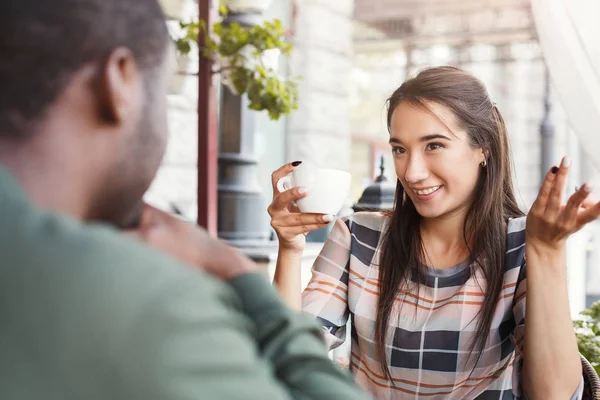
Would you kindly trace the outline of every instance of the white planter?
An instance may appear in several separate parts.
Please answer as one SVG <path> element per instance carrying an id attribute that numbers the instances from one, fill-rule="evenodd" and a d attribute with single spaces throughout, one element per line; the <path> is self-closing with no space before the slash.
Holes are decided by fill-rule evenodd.
<path id="1" fill-rule="evenodd" d="M 256 12 L 261 13 L 268 9 L 273 0 L 225 0 L 224 3 L 230 11 L 235 12 Z"/>

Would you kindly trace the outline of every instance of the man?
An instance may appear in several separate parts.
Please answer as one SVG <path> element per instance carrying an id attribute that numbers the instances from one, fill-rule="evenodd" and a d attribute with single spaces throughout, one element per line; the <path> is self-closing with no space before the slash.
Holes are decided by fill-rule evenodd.
<path id="1" fill-rule="evenodd" d="M 346 375 L 328 361 L 317 326 L 285 308 L 267 281 L 257 273 L 254 264 L 222 243 L 209 238 L 205 232 L 154 209 L 145 208 L 138 231 L 124 233 L 117 228 L 130 222 L 160 163 L 166 144 L 166 94 L 174 59 L 162 12 L 155 0 L 1 0 L 0 5 L 0 255 L 0 399 L 146 399 L 357 399 L 363 397 Z"/>

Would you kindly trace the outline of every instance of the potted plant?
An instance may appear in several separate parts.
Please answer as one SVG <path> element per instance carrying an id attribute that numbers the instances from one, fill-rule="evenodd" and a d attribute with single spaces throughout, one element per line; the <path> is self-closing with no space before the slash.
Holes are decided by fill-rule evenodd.
<path id="1" fill-rule="evenodd" d="M 592 303 L 591 307 L 581 312 L 581 319 L 575 320 L 574 324 L 578 345 L 579 351 L 590 363 L 593 366 L 597 373 L 600 373 L 600 301 Z"/>
<path id="2" fill-rule="evenodd" d="M 277 67 L 279 54 L 289 55 L 293 46 L 284 39 L 285 32 L 280 20 L 276 19 L 252 26 L 243 26 L 236 22 L 226 24 L 221 21 L 214 23 L 209 29 L 203 20 L 180 22 L 180 34 L 174 37 L 179 54 L 187 55 L 195 46 L 199 35 L 203 35 L 205 45 L 200 54 L 214 62 L 215 68 L 212 72 L 221 74 L 221 80 L 234 94 L 247 96 L 250 110 L 267 111 L 271 119 L 276 120 L 298 108 L 297 78 L 284 78 L 279 72 Z M 220 16 L 225 17 L 229 11 L 223 2 L 219 8 Z M 240 1 L 230 1 L 230 6 L 239 6 Z M 245 0 L 241 3 L 252 3 L 256 5 L 256 1 Z"/>

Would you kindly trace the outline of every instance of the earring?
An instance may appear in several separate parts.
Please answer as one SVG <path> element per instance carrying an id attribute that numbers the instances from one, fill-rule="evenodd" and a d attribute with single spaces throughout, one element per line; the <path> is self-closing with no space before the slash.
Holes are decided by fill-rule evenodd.
<path id="1" fill-rule="evenodd" d="M 487 165 L 487 160 L 485 160 L 480 163 L 481 167 L 485 168 Z"/>

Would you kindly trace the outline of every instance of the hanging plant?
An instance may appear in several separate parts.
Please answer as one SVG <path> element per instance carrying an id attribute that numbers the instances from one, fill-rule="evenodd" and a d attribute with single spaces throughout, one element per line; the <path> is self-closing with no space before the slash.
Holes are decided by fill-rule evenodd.
<path id="1" fill-rule="evenodd" d="M 284 39 L 285 31 L 280 20 L 275 19 L 271 21 L 266 21 L 261 24 L 247 27 L 235 22 L 225 24 L 221 21 L 213 24 L 209 31 L 204 20 L 199 20 L 188 22 L 180 22 L 181 34 L 174 39 L 179 53 L 186 55 L 194 48 L 200 35 L 203 35 L 205 47 L 201 48 L 201 56 L 213 61 L 216 68 L 212 73 L 220 73 L 222 81 L 234 94 L 247 96 L 250 110 L 267 111 L 270 118 L 276 120 L 298 108 L 298 93 L 297 88 L 298 78 L 285 78 L 278 73 L 277 63 L 279 54 L 289 56 L 293 47 Z M 221 5 L 219 10 L 222 17 L 227 15 L 227 8 Z"/>

